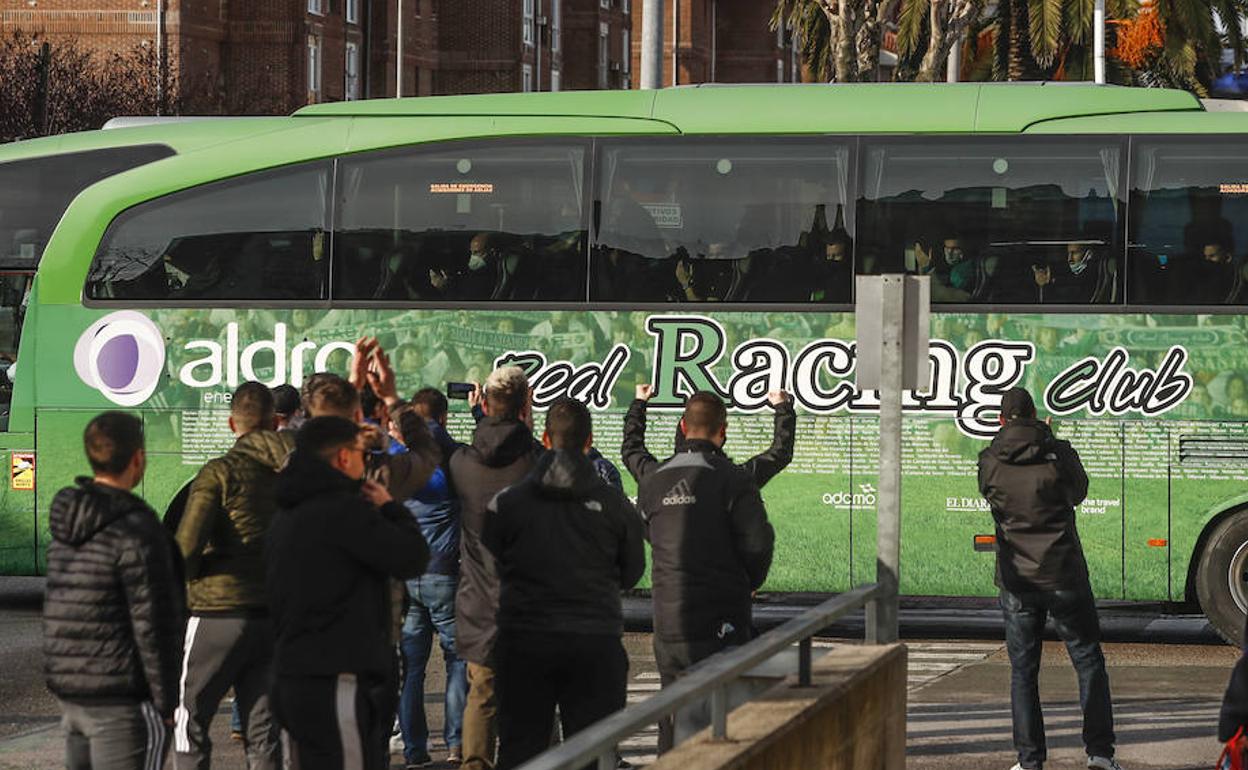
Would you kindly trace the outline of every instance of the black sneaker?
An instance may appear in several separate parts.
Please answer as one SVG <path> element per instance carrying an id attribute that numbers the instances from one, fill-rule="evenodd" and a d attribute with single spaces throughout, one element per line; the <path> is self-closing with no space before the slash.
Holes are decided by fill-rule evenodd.
<path id="1" fill-rule="evenodd" d="M 412 770 L 416 768 L 422 768 L 431 766 L 433 762 L 432 758 L 427 754 L 422 757 L 418 757 L 412 760 L 408 760 L 405 764 L 405 770 Z"/>

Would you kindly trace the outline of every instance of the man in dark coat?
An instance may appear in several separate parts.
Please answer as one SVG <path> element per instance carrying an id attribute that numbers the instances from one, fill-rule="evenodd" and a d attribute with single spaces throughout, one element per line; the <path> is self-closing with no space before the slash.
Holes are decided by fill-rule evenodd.
<path id="1" fill-rule="evenodd" d="M 357 768 L 372 770 L 388 767 L 389 757 L 384 750 L 394 711 L 393 650 L 390 635 L 389 581 L 422 575 L 430 555 L 415 519 L 378 483 L 364 479 L 366 447 L 360 424 L 336 416 L 309 419 L 298 431 L 295 451 L 278 478 L 277 498 L 279 509 L 272 523 L 266 547 L 268 596 L 276 640 L 273 667 L 276 679 L 271 698 L 274 714 L 289 739 L 286 755 L 303 770 Z"/>
<path id="2" fill-rule="evenodd" d="M 207 462 L 193 481 L 176 539 L 186 562 L 190 618 L 184 655 L 181 700 L 175 719 L 175 768 L 207 770 L 211 765 L 212 744 L 209 735 L 211 722 L 227 689 L 234 688 L 249 770 L 274 770 L 279 763 L 278 732 L 270 713 L 268 694 L 273 643 L 265 585 L 263 550 L 269 526 L 276 509 L 276 476 L 293 447 L 295 434 L 275 432 L 275 405 L 271 390 L 258 381 L 240 384 L 231 400 L 229 426 L 238 438 L 228 453 Z"/>
<path id="3" fill-rule="evenodd" d="M 714 393 L 700 392 L 688 398 L 681 428 L 687 439 L 684 450 L 661 463 L 645 447 L 646 405 L 654 391 L 650 385 L 641 385 L 625 419 L 622 459 L 638 484 L 638 507 L 646 523 L 653 559 L 654 648 L 662 685 L 667 686 L 692 665 L 728 647 L 745 643 L 751 638 L 751 594 L 764 583 L 772 560 L 774 537 L 756 482 L 746 470 L 734 464 L 721 450 L 726 439 L 727 415 L 723 401 Z M 670 723 L 660 723 L 660 751 L 670 748 L 674 739 Z"/>
<path id="4" fill-rule="evenodd" d="M 566 738 L 625 706 L 628 659 L 621 642 L 623 627 L 620 592 L 635 585 L 645 568 L 642 522 L 624 494 L 604 481 L 587 455 L 592 443 L 592 419 L 585 404 L 563 397 L 548 409 L 543 444 L 549 449 L 525 479 L 498 494 L 489 505 L 483 541 L 496 560 L 501 586 L 497 653 L 499 705 L 499 768 L 505 770 L 521 765 L 547 748 L 556 704 Z"/>
<path id="5" fill-rule="evenodd" d="M 44 662 L 47 685 L 61 705 L 68 770 L 148 770 L 161 767 L 177 701 L 186 603 L 180 562 L 175 544 L 150 507 L 131 492 L 144 476 L 145 456 L 142 422 L 132 415 L 108 411 L 91 420 L 84 433 L 85 451 L 95 477 L 78 477 L 77 486 L 61 489 L 52 502 L 49 521 L 51 531 L 44 612 Z"/>
<path id="6" fill-rule="evenodd" d="M 450 460 L 451 480 L 460 498 L 462 523 L 460 577 L 456 598 L 456 640 L 458 656 L 468 661 L 469 692 L 463 719 L 463 770 L 487 770 L 494 766 L 497 701 L 495 692 L 494 649 L 497 633 L 496 619 L 499 597 L 498 576 L 494 559 L 481 541 L 487 506 L 498 492 L 525 477 L 544 449 L 532 436 L 531 395 L 527 379 L 519 366 L 497 368 L 486 380 L 483 405 L 486 415 L 476 426 L 471 445 L 457 451 Z"/>
<path id="7" fill-rule="evenodd" d="M 1090 768 L 1121 770 L 1113 758 L 1115 740 L 1109 682 L 1100 642 L 1100 628 L 1075 519 L 1075 507 L 1085 499 L 1089 482 L 1078 455 L 1068 442 L 1056 439 L 1048 425 L 1037 420 L 1034 403 L 1028 391 L 1017 386 L 1004 393 L 1000 409 L 1001 431 L 979 455 L 978 476 L 980 490 L 989 504 L 996 524 L 997 558 L 996 578 L 1005 620 L 1006 642 L 1012 668 L 1011 690 L 1014 739 L 1019 761 L 1015 767 L 1024 770 L 1041 768 L 1047 756 L 1038 687 L 1038 678 L 1046 616 L 1052 617 L 1078 675 L 1083 716 L 1083 738 Z"/>

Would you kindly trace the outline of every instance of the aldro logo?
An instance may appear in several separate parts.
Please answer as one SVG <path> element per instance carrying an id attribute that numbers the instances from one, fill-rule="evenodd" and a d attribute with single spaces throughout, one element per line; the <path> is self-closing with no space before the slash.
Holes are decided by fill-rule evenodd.
<path id="1" fill-rule="evenodd" d="M 687 481 L 683 479 L 675 484 L 666 494 L 662 500 L 662 505 L 669 506 L 692 505 L 696 503 L 697 499 L 693 494 Z"/>

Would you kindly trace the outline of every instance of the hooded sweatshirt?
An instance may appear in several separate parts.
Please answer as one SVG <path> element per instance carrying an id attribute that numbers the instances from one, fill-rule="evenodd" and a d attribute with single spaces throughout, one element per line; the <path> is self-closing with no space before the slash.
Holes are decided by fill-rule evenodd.
<path id="1" fill-rule="evenodd" d="M 431 555 L 427 573 L 456 577 L 459 572 L 460 548 L 460 505 L 458 495 L 450 482 L 449 459 L 461 445 L 455 442 L 440 423 L 430 420 L 427 424 L 435 443 L 440 449 L 444 462 L 436 468 L 426 485 L 404 503 L 415 518 L 430 549 Z"/>
<path id="2" fill-rule="evenodd" d="M 44 611 L 44 663 L 47 686 L 59 699 L 86 704 L 137 703 L 150 700 L 162 717 L 171 717 L 177 705 L 186 612 L 181 567 L 175 544 L 150 507 L 134 494 L 83 477 L 76 480 L 77 486 L 62 489 L 52 501 L 49 519 L 51 532 Z"/>
<path id="3" fill-rule="evenodd" d="M 519 420 L 487 416 L 477 424 L 471 445 L 459 449 L 451 458 L 451 480 L 461 499 L 461 546 L 460 579 L 456 600 L 456 637 L 457 653 L 461 658 L 480 665 L 489 665 L 497 632 L 496 619 L 499 597 L 499 582 L 493 557 L 481 542 L 488 502 L 502 489 L 525 477 L 544 449 L 534 441 L 530 428 Z"/>
<path id="4" fill-rule="evenodd" d="M 1088 585 L 1088 571 L 1076 528 L 1075 507 L 1085 499 L 1089 481 L 1077 454 L 1068 442 L 1056 439 L 1047 425 L 1032 419 L 1015 419 L 1003 426 L 990 445 L 979 454 L 979 488 L 989 504 L 996 524 L 997 552 L 997 585 L 1012 593 L 1079 589 Z"/>
<path id="5" fill-rule="evenodd" d="M 488 506 L 483 542 L 496 560 L 501 586 L 498 626 L 503 629 L 586 634 L 619 635 L 623 632 L 620 592 L 634 586 L 645 570 L 643 525 L 638 513 L 622 492 L 603 480 L 591 460 L 583 454 L 558 450 L 544 454 L 527 478 L 498 494 Z"/>
<path id="6" fill-rule="evenodd" d="M 189 606 L 194 615 L 263 614 L 267 612 L 263 556 L 264 540 L 277 507 L 276 496 L 277 473 L 294 447 L 294 433 L 259 430 L 242 435 L 228 453 L 205 464 L 191 485 L 183 516 L 177 531 L 177 540 L 186 564 Z"/>
<path id="7" fill-rule="evenodd" d="M 276 637 L 274 668 L 278 676 L 335 676 L 344 672 L 372 678 L 386 677 L 392 671 L 390 578 L 405 579 L 421 576 L 428 562 L 429 550 L 412 515 L 403 506 L 391 501 L 377 509 L 361 496 L 359 481 L 351 480 L 314 454 L 296 451 L 278 476 L 277 501 L 279 508 L 270 528 L 266 546 L 268 599 Z"/>

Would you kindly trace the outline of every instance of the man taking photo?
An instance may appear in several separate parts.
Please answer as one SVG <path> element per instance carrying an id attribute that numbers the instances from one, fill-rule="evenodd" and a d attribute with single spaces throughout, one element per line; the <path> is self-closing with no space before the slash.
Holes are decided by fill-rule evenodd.
<path id="1" fill-rule="evenodd" d="M 1088 479 L 1078 455 L 1068 442 L 1056 439 L 1047 423 L 1038 422 L 1031 394 L 1019 386 L 1004 393 L 1000 409 L 1001 430 L 979 457 L 978 474 L 980 491 L 989 503 L 996 524 L 997 558 L 996 578 L 1005 620 L 1006 643 L 1012 669 L 1011 692 L 1014 740 L 1019 759 L 1013 770 L 1040 770 L 1046 758 L 1045 734 L 1037 684 L 1046 618 L 1051 615 L 1058 635 L 1063 639 L 1078 676 L 1083 717 L 1083 736 L 1089 769 L 1122 770 L 1113 758 L 1115 740 L 1109 682 L 1100 642 L 1100 628 L 1075 519 L 1075 507 L 1087 497 Z"/>

